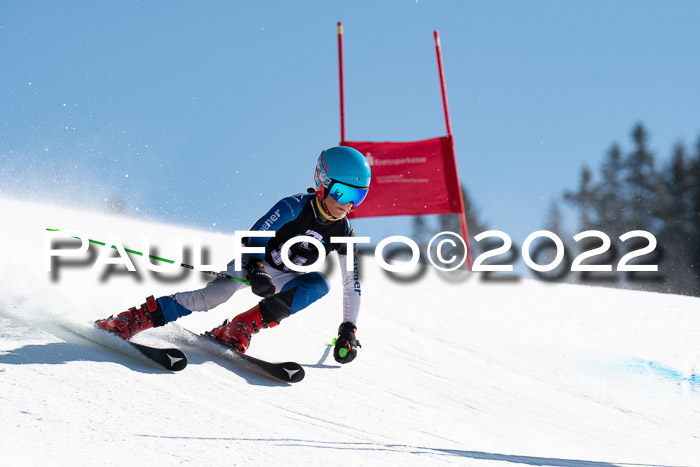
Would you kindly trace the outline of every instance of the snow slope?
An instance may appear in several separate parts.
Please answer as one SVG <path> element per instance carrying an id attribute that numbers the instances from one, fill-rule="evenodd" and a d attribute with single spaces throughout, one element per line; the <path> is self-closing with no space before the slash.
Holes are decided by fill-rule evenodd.
<path id="1" fill-rule="evenodd" d="M 167 281 L 146 271 L 136 258 L 138 273 L 109 272 L 107 266 L 88 266 L 60 267 L 54 277 L 43 269 L 45 227 L 79 230 L 99 241 L 115 235 L 128 248 L 140 250 L 142 236 L 149 235 L 163 257 L 173 257 L 175 236 L 182 236 L 186 245 L 201 236 L 213 263 L 228 261 L 232 236 L 0 198 L 4 227 L 0 233 L 2 256 L 0 306 L 0 450 L 3 466 L 78 465 L 397 465 L 576 466 L 599 467 L 618 465 L 700 466 L 700 298 L 524 281 L 516 283 L 485 283 L 474 276 L 451 281 L 431 270 L 414 283 L 393 281 L 369 259 L 362 260 L 363 308 L 357 334 L 363 346 L 356 361 L 341 367 L 332 358 L 329 344 L 341 319 L 337 266 L 330 276 L 335 286 L 328 297 L 254 338 L 250 353 L 265 359 L 298 361 L 306 367 L 307 379 L 296 385 L 280 384 L 189 347 L 178 336 L 179 326 L 201 333 L 257 302 L 248 290 L 208 313 L 196 313 L 168 326 L 140 334 L 134 339 L 146 343 L 173 341 L 187 351 L 191 364 L 181 373 L 169 373 L 136 356 L 130 356 L 93 343 L 66 330 L 141 303 L 145 297 L 201 287 L 208 279 L 198 272 Z"/>

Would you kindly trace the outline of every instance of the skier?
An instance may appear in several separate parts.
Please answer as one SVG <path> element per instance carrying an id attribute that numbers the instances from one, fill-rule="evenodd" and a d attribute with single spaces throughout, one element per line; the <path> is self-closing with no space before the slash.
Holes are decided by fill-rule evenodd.
<path id="1" fill-rule="evenodd" d="M 252 336 L 264 328 L 277 326 L 281 320 L 305 308 L 328 293 L 330 288 L 328 280 L 319 272 L 301 273 L 292 271 L 284 265 L 281 259 L 281 247 L 288 240 L 300 235 L 312 236 L 321 241 L 327 255 L 334 250 L 338 252 L 343 286 L 343 321 L 339 328 L 334 350 L 334 358 L 340 363 L 350 363 L 357 356 L 356 324 L 359 312 L 361 291 L 355 263 L 352 272 L 347 271 L 348 252 L 346 243 L 331 243 L 331 237 L 351 237 L 356 235 L 345 215 L 353 208 L 360 205 L 367 195 L 371 177 L 371 172 L 368 162 L 360 152 L 348 147 L 339 146 L 322 151 L 317 161 L 314 177 L 315 190 L 283 198 L 255 223 L 251 230 L 276 232 L 275 237 L 248 237 L 242 242 L 251 247 L 264 247 L 266 253 L 242 254 L 242 271 L 235 272 L 234 260 L 227 265 L 227 275 L 249 281 L 253 293 L 264 298 L 258 304 L 209 332 L 211 336 L 245 354 L 249 347 Z M 140 306 L 95 323 L 127 340 L 143 330 L 161 326 L 197 311 L 207 311 L 225 302 L 247 284 L 226 278 L 217 278 L 198 290 L 173 294 L 155 299 L 152 295 Z M 297 265 L 312 264 L 318 259 L 319 251 L 307 243 L 296 243 L 291 247 L 289 257 L 291 262 Z M 355 245 L 353 256 L 357 262 L 357 249 Z"/>

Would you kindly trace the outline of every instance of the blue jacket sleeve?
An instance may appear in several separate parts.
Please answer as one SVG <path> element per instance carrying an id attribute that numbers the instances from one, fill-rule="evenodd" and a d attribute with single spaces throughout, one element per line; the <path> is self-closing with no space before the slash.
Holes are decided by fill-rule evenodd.
<path id="1" fill-rule="evenodd" d="M 304 195 L 300 194 L 287 197 L 279 201 L 263 216 L 255 223 L 251 229 L 253 231 L 277 231 L 284 225 L 298 217 L 302 210 L 310 195 Z M 266 247 L 270 237 L 249 237 L 246 242 L 249 247 Z M 243 255 L 243 264 L 247 264 L 250 259 L 259 260 L 263 260 L 266 253 L 255 253 L 251 254 Z"/>

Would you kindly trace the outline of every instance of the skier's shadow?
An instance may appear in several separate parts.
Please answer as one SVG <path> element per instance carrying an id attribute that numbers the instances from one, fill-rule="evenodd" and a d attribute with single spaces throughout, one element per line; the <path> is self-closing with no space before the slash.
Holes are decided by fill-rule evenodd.
<path id="1" fill-rule="evenodd" d="M 359 452 L 363 451 L 395 453 L 416 455 L 426 455 L 464 458 L 468 459 L 493 461 L 540 467 L 548 466 L 555 467 L 617 467 L 621 465 L 635 466 L 639 464 L 619 463 L 573 459 L 542 457 L 494 453 L 487 452 L 419 446 L 400 444 L 385 444 L 370 442 L 347 442 L 276 438 L 272 439 L 260 438 L 220 437 L 172 436 L 165 436 L 141 434 L 140 437 L 164 439 L 193 439 L 227 441 L 237 441 L 261 443 L 265 446 L 290 447 L 299 447 L 305 450 L 314 449 L 322 449 L 342 451 L 349 450 Z M 655 467 L 684 467 L 682 466 L 662 465 L 654 464 Z"/>
<path id="2" fill-rule="evenodd" d="M 259 373 L 254 366 L 247 363 L 243 360 L 235 363 L 227 361 L 227 358 L 213 356 L 202 351 L 198 348 L 185 343 L 179 346 L 186 351 L 188 358 L 188 365 L 198 365 L 213 362 L 225 369 L 245 380 L 248 384 L 256 386 L 275 387 L 282 387 L 291 385 L 282 381 L 278 381 L 266 375 Z"/>
<path id="3" fill-rule="evenodd" d="M 328 359 L 333 348 L 333 345 L 327 345 L 324 353 L 316 364 L 305 364 L 304 367 L 315 368 L 341 368 L 340 365 L 328 365 L 323 363 Z"/>
<path id="4" fill-rule="evenodd" d="M 123 354 L 115 356 L 94 344 L 86 343 L 85 345 L 66 342 L 55 342 L 44 344 L 30 344 L 7 351 L 0 351 L 0 364 L 9 365 L 48 364 L 56 365 L 79 361 L 85 361 L 103 363 L 113 363 L 121 365 L 138 372 L 155 374 L 167 372 L 156 368 Z"/>

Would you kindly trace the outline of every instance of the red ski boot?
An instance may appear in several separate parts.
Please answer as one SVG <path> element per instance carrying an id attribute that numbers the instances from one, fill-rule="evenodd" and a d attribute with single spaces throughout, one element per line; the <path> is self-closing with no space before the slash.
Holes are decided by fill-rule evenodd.
<path id="1" fill-rule="evenodd" d="M 259 305 L 255 305 L 254 307 L 230 320 L 227 320 L 221 325 L 208 333 L 212 335 L 224 343 L 234 347 L 241 353 L 245 353 L 249 346 L 252 335 L 257 334 L 261 329 L 269 327 L 275 327 L 278 323 L 271 323 L 269 324 L 265 322 L 261 313 Z"/>
<path id="2" fill-rule="evenodd" d="M 126 340 L 130 339 L 136 334 L 146 329 L 154 327 L 163 326 L 165 323 L 162 311 L 153 296 L 146 298 L 146 303 L 142 304 L 139 308 L 131 308 L 127 311 L 120 313 L 115 317 L 111 315 L 109 319 L 98 320 L 95 324 L 107 330 L 116 334 Z"/>

